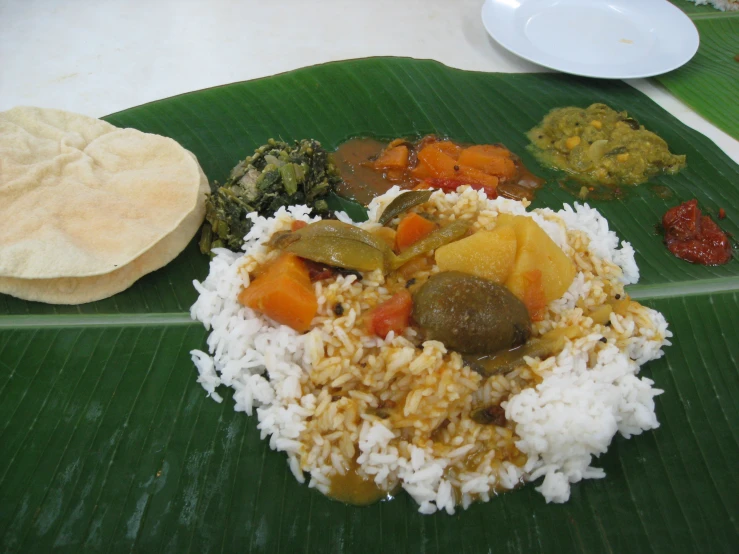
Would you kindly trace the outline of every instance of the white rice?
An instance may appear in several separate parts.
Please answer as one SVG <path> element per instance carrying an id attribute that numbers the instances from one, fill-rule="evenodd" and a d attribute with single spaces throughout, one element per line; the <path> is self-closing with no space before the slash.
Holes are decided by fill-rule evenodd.
<path id="1" fill-rule="evenodd" d="M 632 318 L 611 314 L 611 331 L 595 325 L 591 334 L 570 341 L 559 355 L 541 361 L 529 360 L 530 369 L 542 378 L 539 384 L 511 395 L 502 405 L 509 421 L 515 421 L 516 447 L 529 458 L 523 468 L 505 461 L 496 474 L 464 472 L 451 482 L 444 470 L 466 455 L 471 447 L 462 444 L 443 457 L 435 456 L 432 449 L 411 446 L 404 456 L 393 444 L 396 434 L 380 421 L 365 420 L 358 429 L 357 462 L 366 476 L 382 486 L 399 483 L 418 503 L 421 514 L 443 510 L 454 514 L 456 501 L 465 508 L 475 499 L 486 500 L 499 489 L 512 489 L 524 480 L 544 479 L 537 489 L 548 502 L 567 502 L 571 483 L 606 476 L 602 469 L 592 466 L 593 459 L 606 451 L 617 431 L 627 438 L 659 426 L 654 411 L 654 397 L 662 392 L 647 378 L 637 376 L 641 364 L 660 357 L 671 334 L 663 317 L 656 311 L 644 308 Z M 293 220 L 311 221 L 307 207 L 281 208 L 272 219 L 249 214 L 254 224 L 244 241 L 244 255 L 218 249 L 205 282 L 193 282 L 200 296 L 191 309 L 192 318 L 201 321 L 210 332 L 207 342 L 209 352 L 191 351 L 201 385 L 213 400 L 223 401 L 216 388 L 223 385 L 234 389 L 235 410 L 252 414 L 255 408 L 261 433 L 273 449 L 286 452 L 290 470 L 301 483 L 305 479 L 300 460 L 307 447 L 298 440 L 312 416 L 321 410 L 314 394 L 301 395 L 302 386 L 309 381 L 314 361 L 324 355 L 327 339 L 355 353 L 356 362 L 363 355 L 352 341 L 361 341 L 361 348 L 392 347 L 410 353 L 403 366 L 413 367 L 414 350 L 404 337 L 347 337 L 338 332 L 332 337 L 316 329 L 302 335 L 248 309 L 237 302 L 238 293 L 249 284 L 249 271 L 270 256 L 264 242 L 276 231 L 289 229 Z M 619 266 L 623 283 L 635 283 L 639 276 L 632 247 L 609 230 L 607 221 L 592 207 L 576 204 L 556 212 L 546 209 L 527 212 L 523 204 L 506 199 L 488 200 L 483 194 L 464 187 L 452 194 L 435 193 L 430 201 L 439 205 L 474 203 L 484 207 L 479 218 L 494 218 L 498 212 L 531 215 L 563 250 L 568 251 L 568 233 L 577 230 L 588 238 L 591 255 Z M 566 294 L 551 306 L 556 313 L 569 313 L 597 287 L 581 271 Z M 335 457 L 331 468 L 311 467 L 309 484 L 325 493 L 329 492 L 329 471 L 344 471 Z M 401 190 L 395 187 L 369 205 L 369 221 L 360 225 L 367 230 L 377 226 L 378 215 Z M 338 283 L 347 290 L 359 286 L 351 276 Z M 323 449 L 326 436 L 317 435 L 313 449 Z M 317 297 L 325 302 L 321 283 L 316 284 Z M 343 314 L 352 321 L 356 314 Z M 460 495 L 455 502 L 454 486 Z"/>

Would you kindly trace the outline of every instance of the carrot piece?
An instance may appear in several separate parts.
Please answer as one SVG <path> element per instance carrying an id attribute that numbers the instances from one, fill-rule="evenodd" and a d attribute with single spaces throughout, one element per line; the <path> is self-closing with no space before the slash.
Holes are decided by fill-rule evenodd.
<path id="1" fill-rule="evenodd" d="M 296 220 L 292 222 L 291 227 L 291 231 L 296 231 L 308 225 L 305 221 L 300 220 Z"/>
<path id="2" fill-rule="evenodd" d="M 430 144 L 438 142 L 438 138 L 434 135 L 425 135 L 416 145 L 416 150 L 420 150 Z"/>
<path id="3" fill-rule="evenodd" d="M 436 224 L 415 213 L 411 212 L 402 219 L 398 225 L 395 240 L 396 249 L 401 252 L 416 242 L 420 240 L 429 234 L 437 228 Z"/>
<path id="4" fill-rule="evenodd" d="M 394 146 L 383 151 L 373 164 L 374 169 L 398 169 L 402 170 L 407 168 L 409 159 L 409 148 L 404 144 L 400 145 Z"/>
<path id="5" fill-rule="evenodd" d="M 367 322 L 368 332 L 379 336 L 385 338 L 390 331 L 394 331 L 396 335 L 401 334 L 406 327 L 408 327 L 412 310 L 412 296 L 408 290 L 402 290 L 384 302 L 375 307 L 370 313 Z"/>
<path id="6" fill-rule="evenodd" d="M 459 156 L 462 151 L 462 147 L 450 141 L 440 141 L 435 143 L 436 148 L 438 148 L 442 152 L 454 159 L 457 160 Z"/>
<path id="7" fill-rule="evenodd" d="M 291 253 L 283 253 L 260 274 L 239 295 L 238 299 L 241 304 L 261 313 L 282 324 L 289 326 L 299 332 L 304 332 L 310 329 L 311 322 L 317 311 L 318 305 L 314 290 L 310 280 L 308 269 L 299 257 Z"/>
<path id="8" fill-rule="evenodd" d="M 480 145 L 473 145 L 466 148 L 463 150 L 467 151 L 467 155 L 474 154 L 489 157 L 496 157 L 511 158 L 511 153 L 505 146 L 486 144 Z"/>
<path id="9" fill-rule="evenodd" d="M 459 167 L 456 160 L 444 151 L 439 145 L 441 143 L 431 143 L 418 152 L 419 165 L 423 162 L 428 168 L 434 177 L 443 177 L 450 178 L 454 177 L 456 172 L 455 167 Z"/>
<path id="10" fill-rule="evenodd" d="M 418 179 L 422 180 L 434 177 L 435 176 L 431 169 L 427 164 L 422 161 L 419 161 L 415 168 L 412 169 L 410 173 L 412 177 Z"/>
<path id="11" fill-rule="evenodd" d="M 546 314 L 546 308 L 547 304 L 546 297 L 542 281 L 542 271 L 538 269 L 534 269 L 523 273 L 524 285 L 524 293 L 522 301 L 527 308 L 532 321 L 542 321 Z"/>
<path id="12" fill-rule="evenodd" d="M 460 165 L 472 167 L 489 175 L 493 175 L 509 179 L 515 177 L 517 170 L 514 161 L 509 157 L 510 153 L 506 156 L 499 154 L 499 151 L 509 152 L 503 148 L 487 145 L 470 146 L 462 151 L 458 159 Z"/>
<path id="13" fill-rule="evenodd" d="M 468 166 L 458 165 L 459 168 L 456 172 L 456 178 L 461 180 L 469 184 L 473 183 L 496 189 L 499 182 L 498 176 L 489 175 L 477 169 Z"/>
<path id="14" fill-rule="evenodd" d="M 438 146 L 442 143 L 431 143 L 418 152 L 419 166 L 423 163 L 432 174 L 432 178 L 456 179 L 468 184 L 474 183 L 482 185 L 494 189 L 498 186 L 498 178 L 473 167 L 466 166 L 451 157 Z"/>

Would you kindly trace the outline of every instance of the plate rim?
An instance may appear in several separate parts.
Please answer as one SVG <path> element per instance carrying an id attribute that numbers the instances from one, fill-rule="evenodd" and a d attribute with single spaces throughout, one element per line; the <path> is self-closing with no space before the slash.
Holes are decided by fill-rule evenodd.
<path id="1" fill-rule="evenodd" d="M 567 64 L 561 65 L 542 62 L 540 58 L 520 48 L 516 44 L 512 44 L 493 30 L 487 21 L 494 9 L 502 3 L 510 5 L 511 1 L 499 0 L 485 0 L 481 8 L 480 14 L 483 26 L 486 32 L 496 43 L 509 52 L 527 61 L 547 69 L 563 73 L 582 77 L 602 79 L 636 79 L 652 77 L 664 74 L 679 68 L 688 63 L 696 54 L 700 45 L 700 34 L 694 21 L 678 7 L 670 2 L 652 2 L 653 5 L 665 10 L 676 10 L 685 21 L 690 23 L 691 38 L 694 42 L 689 55 L 683 60 L 676 64 L 670 64 L 657 72 L 651 71 L 637 71 L 629 73 L 603 73 L 596 71 L 580 71 L 567 66 Z M 522 7 L 524 3 L 522 0 L 510 8 L 514 12 Z M 643 5 L 644 0 L 640 0 L 636 5 L 637 9 Z M 594 0 L 604 4 L 607 0 Z M 681 34 L 681 39 L 686 39 Z"/>

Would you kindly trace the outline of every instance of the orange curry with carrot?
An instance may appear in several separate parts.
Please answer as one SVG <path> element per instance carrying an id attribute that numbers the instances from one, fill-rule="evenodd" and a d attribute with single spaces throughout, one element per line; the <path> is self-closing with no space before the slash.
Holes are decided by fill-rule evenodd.
<path id="1" fill-rule="evenodd" d="M 397 138 L 386 145 L 380 141 L 364 138 L 352 139 L 342 144 L 332 156 L 344 181 L 337 190 L 340 194 L 351 197 L 366 204 L 375 196 L 383 193 L 393 185 L 398 185 L 404 188 L 431 188 L 452 191 L 465 184 L 486 192 L 489 198 L 494 198 L 498 195 L 519 200 L 526 198 L 532 200 L 536 189 L 542 186 L 543 180 L 530 173 L 519 158 L 504 146 L 498 144 L 466 145 L 429 135 L 415 142 Z"/>

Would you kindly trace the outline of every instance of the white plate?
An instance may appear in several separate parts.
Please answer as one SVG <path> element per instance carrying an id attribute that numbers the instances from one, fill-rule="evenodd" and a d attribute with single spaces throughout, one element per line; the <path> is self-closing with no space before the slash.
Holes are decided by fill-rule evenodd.
<path id="1" fill-rule="evenodd" d="M 521 57 L 549 68 L 581 76 L 620 79 L 654 76 L 676 69 L 691 59 L 697 50 L 699 43 L 698 31 L 690 19 L 678 8 L 666 0 L 486 0 L 482 10 L 482 20 L 487 31 L 500 45 Z"/>

